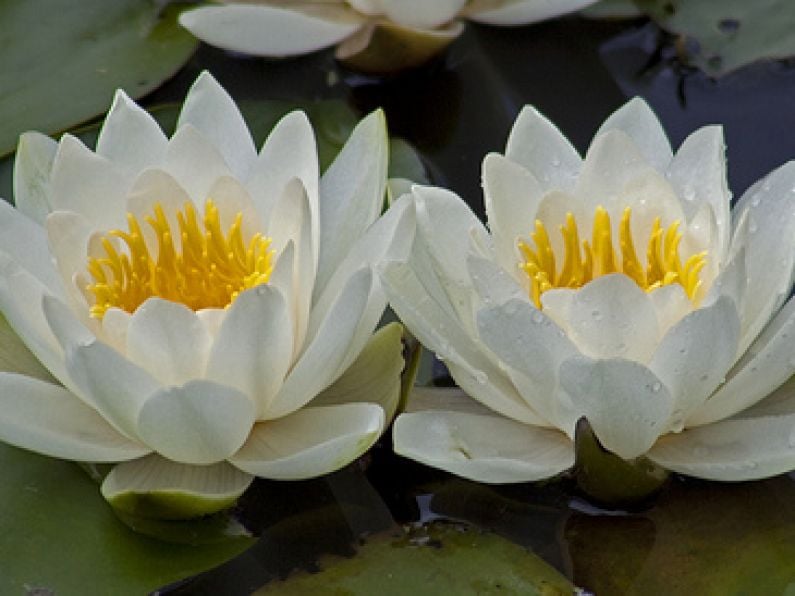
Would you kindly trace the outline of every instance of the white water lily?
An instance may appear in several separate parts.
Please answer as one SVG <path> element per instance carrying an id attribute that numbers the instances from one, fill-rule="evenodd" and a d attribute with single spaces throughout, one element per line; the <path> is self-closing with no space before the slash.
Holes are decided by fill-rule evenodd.
<path id="1" fill-rule="evenodd" d="M 385 295 L 371 266 L 381 258 L 405 257 L 413 237 L 415 211 L 410 201 L 397 202 L 380 219 L 388 157 L 384 116 L 377 111 L 360 122 L 332 165 L 320 178 L 313 129 L 302 111 L 289 114 L 276 125 L 259 153 L 233 100 L 206 72 L 194 84 L 185 101 L 173 137 L 167 139 L 154 119 L 119 90 L 99 136 L 95 153 L 68 133 L 58 143 L 38 133 L 28 133 L 20 140 L 15 173 L 16 209 L 0 201 L 0 309 L 14 332 L 3 326 L 0 383 L 0 440 L 50 456 L 85 462 L 119 462 L 105 479 L 101 492 L 115 505 L 135 513 L 137 493 L 162 496 L 170 516 L 200 514 L 230 505 L 255 478 L 302 479 L 329 473 L 358 457 L 379 437 L 397 404 L 402 365 L 400 327 L 391 324 L 372 335 L 385 307 Z"/>
<path id="2" fill-rule="evenodd" d="M 478 22 L 493 25 L 523 25 L 559 16 L 592 5 L 596 0 L 284 0 L 251 0 L 238 2 L 228 1 L 221 5 L 204 7 L 184 12 L 179 22 L 203 42 L 229 50 L 266 57 L 280 57 L 305 54 L 338 44 L 338 57 L 347 58 L 363 50 L 372 41 L 375 28 L 382 26 L 403 41 L 385 48 L 396 69 L 420 63 L 445 47 L 463 31 L 462 17 Z"/>
<path id="3" fill-rule="evenodd" d="M 627 461 L 644 455 L 666 469 L 706 479 L 741 480 L 764 477 L 795 469 L 795 392 L 785 383 L 795 371 L 795 301 L 786 301 L 792 288 L 795 256 L 795 161 L 780 167 L 749 189 L 731 211 L 726 179 L 722 128 L 707 126 L 689 136 L 674 155 L 660 123 L 645 102 L 635 98 L 609 117 L 598 131 L 584 160 L 550 121 L 528 106 L 519 114 L 503 154 L 489 154 L 482 164 L 488 231 L 458 196 L 433 187 L 413 187 L 419 232 L 409 261 L 386 265 L 383 272 L 390 302 L 409 329 L 445 361 L 460 390 L 419 390 L 413 406 L 395 422 L 394 440 L 397 453 L 472 479 L 491 482 L 520 482 L 550 477 L 573 466 L 576 421 L 585 416 L 603 446 Z"/>

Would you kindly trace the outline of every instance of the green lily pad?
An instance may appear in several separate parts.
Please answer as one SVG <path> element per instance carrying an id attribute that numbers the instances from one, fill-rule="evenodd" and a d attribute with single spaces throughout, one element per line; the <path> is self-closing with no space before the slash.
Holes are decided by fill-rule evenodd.
<path id="1" fill-rule="evenodd" d="M 652 17 L 663 28 L 681 37 L 678 49 L 684 60 L 713 76 L 720 76 L 757 60 L 795 56 L 795 3 L 789 0 L 635 0 L 638 7 Z"/>
<path id="2" fill-rule="evenodd" d="M 459 524 L 434 523 L 429 525 L 388 532 L 370 537 L 353 558 L 326 556 L 319 563 L 320 571 L 316 573 L 298 572 L 283 581 L 271 582 L 255 593 L 261 596 L 272 594 L 295 596 L 319 594 L 380 594 L 384 596 L 411 594 L 471 594 L 560 595 L 573 593 L 573 587 L 564 576 L 529 551 L 496 535 Z"/>
<path id="3" fill-rule="evenodd" d="M 20 133 L 31 130 L 53 133 L 72 127 L 105 111 L 117 88 L 123 88 L 133 98 L 141 97 L 175 74 L 197 48 L 197 41 L 177 23 L 178 8 L 153 0 L 80 0 L 27 0 L 23 2 L 3 2 L 0 8 L 0 38 L 3 42 L 3 52 L 0 58 L 0 156 L 13 151 Z"/>
<path id="4" fill-rule="evenodd" d="M 214 519 L 207 525 L 195 524 L 187 533 L 183 526 L 179 532 L 181 539 L 192 538 L 195 545 L 169 543 L 149 538 L 131 531 L 118 520 L 100 494 L 98 486 L 75 464 L 48 458 L 0 444 L 0 469 L 3 475 L 0 492 L 0 594 L 23 594 L 37 588 L 47 589 L 59 596 L 94 594 L 139 595 L 216 566 L 240 553 L 253 544 L 254 540 L 238 532 L 235 537 L 230 537 L 228 524 Z M 164 529 L 149 526 L 145 529 L 153 533 L 163 533 Z M 80 572 L 90 565 L 90 576 Z"/>

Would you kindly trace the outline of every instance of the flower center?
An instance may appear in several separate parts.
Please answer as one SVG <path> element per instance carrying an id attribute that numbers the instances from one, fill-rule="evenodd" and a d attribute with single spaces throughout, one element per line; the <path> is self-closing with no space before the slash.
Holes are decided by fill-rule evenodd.
<path id="1" fill-rule="evenodd" d="M 537 307 L 542 308 L 540 297 L 545 291 L 555 288 L 579 288 L 598 277 L 613 273 L 622 273 L 630 277 L 643 289 L 648 292 L 665 285 L 680 284 L 689 298 L 694 302 L 701 284 L 700 273 L 706 262 L 706 251 L 691 256 L 682 264 L 679 255 L 679 246 L 682 236 L 678 229 L 680 222 L 676 221 L 665 229 L 661 227 L 660 218 L 655 218 L 647 244 L 645 268 L 636 254 L 630 228 L 631 209 L 627 207 L 623 212 L 619 228 L 619 249 L 613 246 L 611 222 L 609 215 L 601 205 L 595 211 L 591 244 L 586 240 L 580 243 L 577 223 L 572 213 L 567 213 L 565 225 L 560 226 L 565 252 L 563 264 L 558 273 L 555 256 L 544 223 L 536 219 L 535 230 L 531 235 L 534 248 L 520 239 L 518 246 L 524 259 L 519 267 L 527 273 L 531 283 L 530 294 Z"/>
<path id="2" fill-rule="evenodd" d="M 186 203 L 182 211 L 175 213 L 179 228 L 175 235 L 161 205 L 155 203 L 153 216 L 146 216 L 145 221 L 153 229 L 157 242 L 157 254 L 153 256 L 146 244 L 140 223 L 133 214 L 127 213 L 128 231 L 111 230 L 100 240 L 106 256 L 88 258 L 88 271 L 94 281 L 85 287 L 95 300 L 89 315 L 101 320 L 108 308 L 118 307 L 132 314 L 149 297 L 157 297 L 184 304 L 194 310 L 226 307 L 234 301 L 240 292 L 268 281 L 274 266 L 274 251 L 270 249 L 271 239 L 257 233 L 245 243 L 242 232 L 242 214 L 238 213 L 226 232 L 222 230 L 219 212 L 212 200 L 208 199 L 200 223 L 193 203 Z M 116 238 L 124 242 L 125 251 Z"/>

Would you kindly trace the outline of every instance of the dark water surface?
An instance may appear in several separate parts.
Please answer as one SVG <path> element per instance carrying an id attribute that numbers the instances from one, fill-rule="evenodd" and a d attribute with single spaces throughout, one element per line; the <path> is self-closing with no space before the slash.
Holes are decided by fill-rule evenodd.
<path id="1" fill-rule="evenodd" d="M 716 81 L 677 63 L 670 38 L 643 20 L 607 23 L 575 18 L 515 29 L 497 29 L 471 26 L 443 58 L 417 72 L 385 80 L 361 77 L 338 68 L 329 53 L 278 62 L 232 56 L 204 46 L 177 78 L 147 99 L 147 105 L 180 100 L 200 69 L 209 69 L 237 99 L 344 99 L 362 114 L 383 106 L 392 134 L 406 138 L 419 150 L 434 182 L 457 191 L 482 217 L 480 162 L 488 151 L 501 151 L 515 116 L 524 104 L 532 104 L 553 120 L 583 153 L 603 119 L 633 95 L 641 95 L 655 108 L 675 147 L 693 130 L 707 124 L 722 123 L 727 137 L 730 186 L 737 197 L 761 176 L 795 156 L 795 66 L 791 61 L 756 64 Z M 551 484 L 490 487 L 461 480 L 391 455 L 388 436 L 364 460 L 324 479 L 290 483 L 258 481 L 240 503 L 240 518 L 263 538 L 253 549 L 223 566 L 165 591 L 175 594 L 246 594 L 296 568 L 313 570 L 321 554 L 353 555 L 360 540 L 367 535 L 438 517 L 464 521 L 495 532 L 532 550 L 583 588 L 603 594 L 795 594 L 795 481 L 787 475 L 757 483 L 720 484 L 673 478 L 648 510 L 633 513 L 601 511 L 590 504 L 566 480 Z"/>

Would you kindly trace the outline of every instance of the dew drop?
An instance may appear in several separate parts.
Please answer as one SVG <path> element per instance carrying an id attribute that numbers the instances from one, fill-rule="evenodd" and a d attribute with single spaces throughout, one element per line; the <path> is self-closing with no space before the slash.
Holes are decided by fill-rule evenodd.
<path id="1" fill-rule="evenodd" d="M 689 186 L 683 189 L 683 198 L 688 201 L 692 201 L 695 199 L 696 195 L 695 190 L 691 187 Z"/>
<path id="2" fill-rule="evenodd" d="M 757 232 L 758 227 L 755 221 L 751 220 L 749 222 L 748 229 L 749 233 L 753 234 Z"/>
<path id="3" fill-rule="evenodd" d="M 561 161 L 559 157 L 556 156 L 552 158 L 551 163 L 553 167 L 560 167 L 561 163 Z"/>
<path id="4" fill-rule="evenodd" d="M 662 386 L 660 382 L 654 382 L 651 386 L 651 391 L 655 393 L 659 392 L 661 390 Z"/>
<path id="5" fill-rule="evenodd" d="M 600 321 L 603 317 L 602 313 L 598 310 L 593 310 L 591 313 L 592 318 L 597 321 Z"/>
<path id="6" fill-rule="evenodd" d="M 760 199 L 759 195 L 754 195 L 754 197 L 752 198 L 750 203 L 752 207 L 757 207 L 760 203 L 761 199 Z"/>
<path id="7" fill-rule="evenodd" d="M 543 314 L 539 311 L 537 310 L 532 313 L 531 319 L 533 323 L 537 324 L 541 323 L 544 319 Z"/>
<path id="8" fill-rule="evenodd" d="M 489 379 L 488 374 L 483 371 L 478 370 L 474 374 L 474 378 L 477 383 L 481 385 L 484 385 L 488 383 Z"/>

